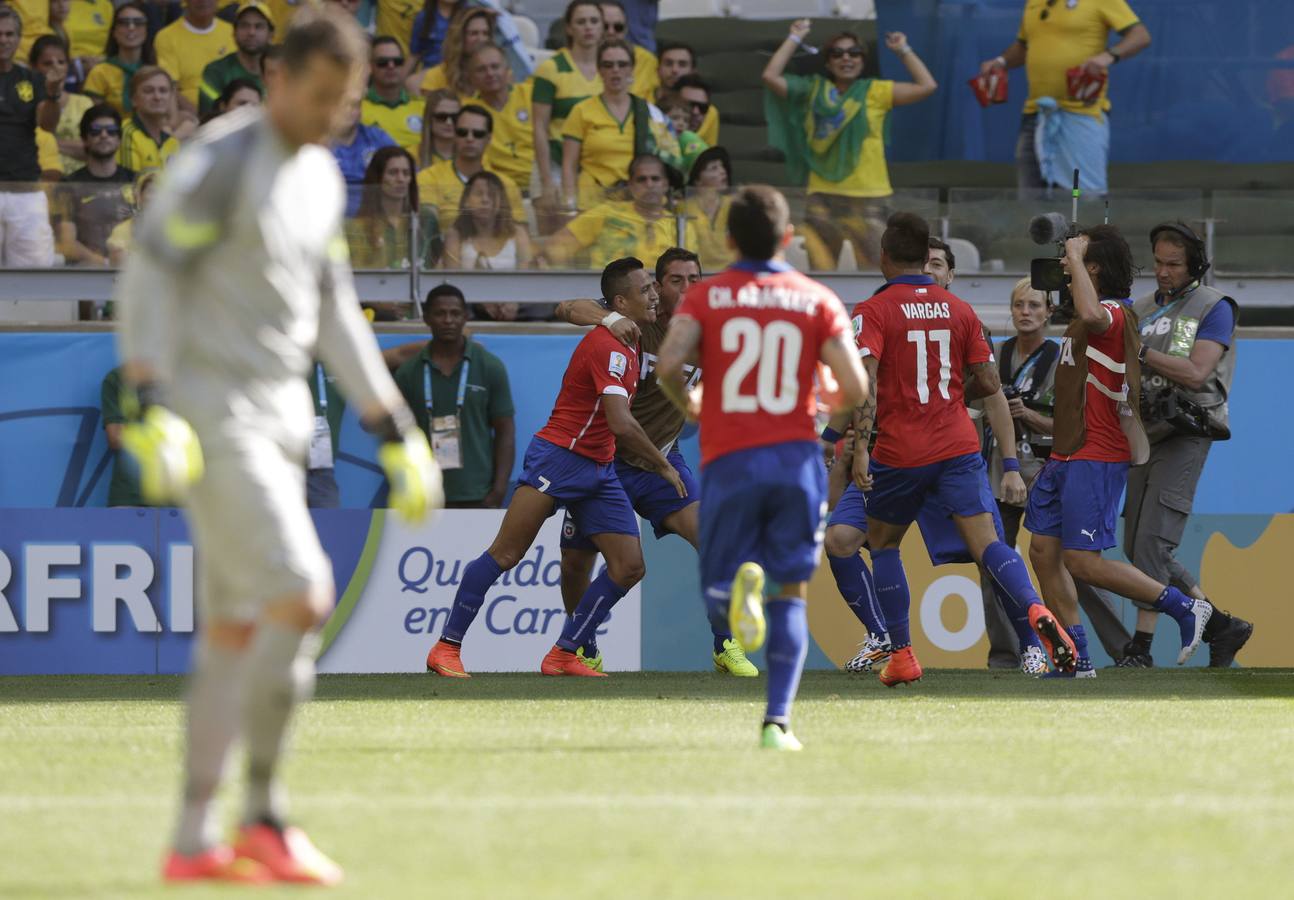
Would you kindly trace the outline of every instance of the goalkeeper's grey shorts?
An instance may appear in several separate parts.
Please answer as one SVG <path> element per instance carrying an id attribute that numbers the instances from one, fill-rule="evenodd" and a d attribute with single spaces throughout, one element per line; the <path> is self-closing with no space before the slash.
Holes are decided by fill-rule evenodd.
<path id="1" fill-rule="evenodd" d="M 191 492 L 186 510 L 195 548 L 199 608 L 206 621 L 255 621 L 266 605 L 283 598 L 322 589 L 332 592 L 332 570 L 307 509 L 303 466 L 275 440 L 232 428 L 227 421 L 210 442 L 203 440 L 206 473 Z M 212 430 L 199 430 L 200 438 L 212 436 Z"/>

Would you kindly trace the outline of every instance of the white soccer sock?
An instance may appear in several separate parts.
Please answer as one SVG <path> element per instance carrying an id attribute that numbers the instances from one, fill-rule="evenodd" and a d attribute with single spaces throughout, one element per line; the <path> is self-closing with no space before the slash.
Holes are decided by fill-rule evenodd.
<path id="1" fill-rule="evenodd" d="M 218 829 L 212 813 L 214 795 L 222 779 L 229 749 L 238 733 L 241 689 L 239 671 L 244 659 L 242 653 L 215 646 L 201 638 L 195 648 L 187 708 L 185 771 L 182 805 L 175 835 L 174 850 L 186 855 L 198 854 L 219 843 Z"/>

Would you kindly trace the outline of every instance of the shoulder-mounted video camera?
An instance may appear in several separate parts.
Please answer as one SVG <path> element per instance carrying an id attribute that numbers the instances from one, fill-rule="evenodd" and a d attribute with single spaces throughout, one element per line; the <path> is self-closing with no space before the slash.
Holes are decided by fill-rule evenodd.
<path id="1" fill-rule="evenodd" d="M 1140 410 L 1143 421 L 1148 424 L 1163 423 L 1169 426 L 1175 433 L 1190 436 L 1207 438 L 1216 441 L 1230 440 L 1231 434 L 1229 427 L 1214 420 L 1207 409 L 1172 387 L 1156 391 L 1143 391 L 1141 395 Z"/>

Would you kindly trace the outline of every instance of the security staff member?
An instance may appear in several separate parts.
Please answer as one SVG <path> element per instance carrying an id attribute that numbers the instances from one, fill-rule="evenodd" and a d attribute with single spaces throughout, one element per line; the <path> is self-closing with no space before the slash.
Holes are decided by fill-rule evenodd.
<path id="1" fill-rule="evenodd" d="M 1198 481 L 1213 441 L 1229 439 L 1228 399 L 1235 368 L 1234 332 L 1239 318 L 1236 300 L 1201 282 L 1209 266 L 1203 241 L 1184 223 L 1163 223 L 1150 232 L 1158 291 L 1138 301 L 1134 307 L 1140 323 L 1142 413 L 1151 447 L 1149 461 L 1129 471 L 1125 516 L 1124 551 L 1132 563 L 1152 578 L 1175 586 L 1194 597 L 1205 599 L 1197 579 L 1174 556 L 1190 513 Z M 1210 667 L 1228 667 L 1253 632 L 1253 624 L 1216 610 L 1203 634 L 1210 647 Z M 1142 609 L 1138 611 L 1137 630 L 1119 665 L 1134 667 L 1151 667 L 1150 647 L 1157 613 Z"/>

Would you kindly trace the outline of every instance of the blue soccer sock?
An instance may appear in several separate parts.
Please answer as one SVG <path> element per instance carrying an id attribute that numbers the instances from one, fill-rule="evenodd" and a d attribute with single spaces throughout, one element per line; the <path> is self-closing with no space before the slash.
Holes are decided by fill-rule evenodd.
<path id="1" fill-rule="evenodd" d="M 1153 603 L 1153 609 L 1168 615 L 1178 621 L 1192 613 L 1193 600 L 1175 587 L 1168 585 Z"/>
<path id="2" fill-rule="evenodd" d="M 1022 654 L 1030 646 L 1042 646 L 1028 619 L 1027 606 L 1017 603 L 1013 597 L 1004 590 L 993 580 L 992 584 L 994 592 L 1017 636 L 1019 649 Z"/>
<path id="3" fill-rule="evenodd" d="M 1066 631 L 1074 642 L 1076 653 L 1076 671 L 1086 671 L 1094 668 L 1089 656 L 1087 640 L 1084 627 L 1080 625 L 1066 627 Z"/>
<path id="4" fill-rule="evenodd" d="M 839 590 L 850 608 L 869 633 L 879 638 L 886 634 L 888 629 L 876 595 L 876 590 L 871 574 L 861 556 L 854 554 L 848 557 L 839 557 L 828 555 L 828 561 Z"/>
<path id="5" fill-rule="evenodd" d="M 584 594 L 572 616 L 568 618 L 561 635 L 556 642 L 558 647 L 569 652 L 573 652 L 591 638 L 595 638 L 596 632 L 611 610 L 627 591 L 610 579 L 608 571 L 604 568 Z"/>
<path id="6" fill-rule="evenodd" d="M 590 660 L 595 659 L 601 654 L 597 644 L 596 628 L 589 630 L 588 635 L 580 645 L 585 658 Z"/>
<path id="7" fill-rule="evenodd" d="M 766 721 L 786 727 L 789 723 L 790 709 L 796 694 L 807 655 L 809 636 L 805 601 L 799 597 L 787 598 L 769 599 L 765 604 L 768 626 L 768 634 L 766 654 L 768 674 Z"/>
<path id="8" fill-rule="evenodd" d="M 487 551 L 466 566 L 452 606 L 449 618 L 442 631 L 441 639 L 460 644 L 483 604 L 485 595 L 502 574 L 503 570 Z"/>
<path id="9" fill-rule="evenodd" d="M 1027 567 L 1017 551 L 1000 541 L 996 541 L 986 547 L 982 556 L 981 563 L 1005 593 L 1018 605 L 1025 608 L 1027 618 L 1027 607 L 1043 603 L 1030 579 Z"/>
<path id="10" fill-rule="evenodd" d="M 898 548 L 872 551 L 875 589 L 880 608 L 891 639 L 893 649 L 898 650 L 911 645 L 909 615 L 910 597 L 908 584 Z"/>

